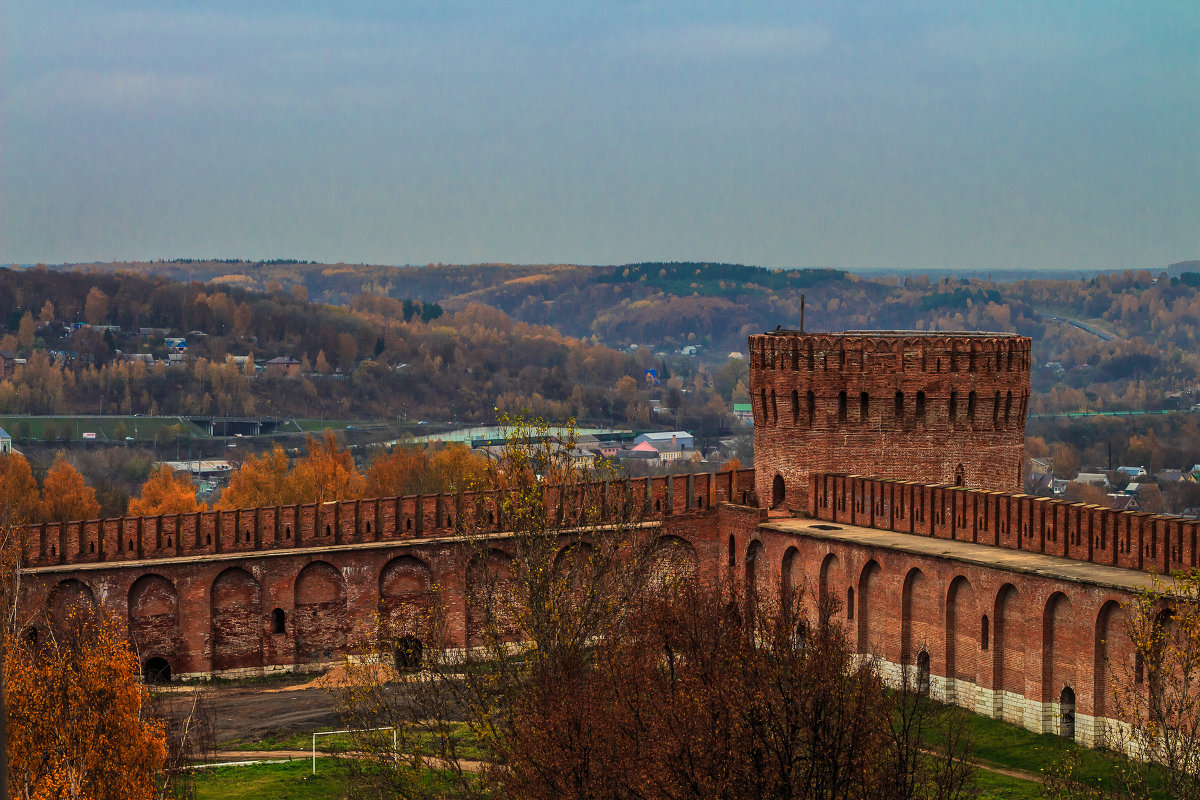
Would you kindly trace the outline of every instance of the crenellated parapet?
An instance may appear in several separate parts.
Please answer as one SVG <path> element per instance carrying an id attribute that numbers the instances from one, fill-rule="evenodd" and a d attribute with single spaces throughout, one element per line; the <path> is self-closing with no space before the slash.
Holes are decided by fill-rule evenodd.
<path id="1" fill-rule="evenodd" d="M 35 524 L 27 527 L 25 567 L 118 563 L 146 559 L 197 557 L 459 536 L 465 533 L 494 533 L 506 530 L 503 498 L 495 491 L 466 491 L 461 493 L 378 498 L 163 515 Z M 566 524 L 602 508 L 611 518 L 622 515 L 653 519 L 709 508 L 721 502 L 747 503 L 753 491 L 753 469 L 666 476 L 588 483 L 570 487 L 544 486 L 544 504 L 555 523 Z"/>
<path id="2" fill-rule="evenodd" d="M 1123 510 L 1015 493 L 892 480 L 841 473 L 815 473 L 810 476 L 809 503 L 813 517 L 832 522 L 1048 555 L 1106 566 L 1145 571 L 1164 575 L 1200 567 L 1200 520 Z"/>
<path id="3" fill-rule="evenodd" d="M 994 489 L 1018 489 L 1022 483 L 1023 436 L 1029 401 L 1031 341 L 1015 334 L 962 332 L 858 331 L 813 334 L 780 330 L 750 337 L 750 389 L 754 418 L 758 497 L 763 504 L 805 512 L 807 475 L 813 471 L 838 471 L 853 463 L 857 471 L 884 477 L 940 481 Z"/>

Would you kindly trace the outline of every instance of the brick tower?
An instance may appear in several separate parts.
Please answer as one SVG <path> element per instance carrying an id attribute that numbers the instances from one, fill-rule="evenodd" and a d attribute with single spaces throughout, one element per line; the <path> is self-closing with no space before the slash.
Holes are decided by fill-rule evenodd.
<path id="1" fill-rule="evenodd" d="M 749 337 L 750 390 L 754 417 L 755 482 L 759 505 L 808 512 L 808 479 L 811 472 L 844 472 L 877 477 L 1008 491 L 1022 490 L 1025 422 L 1030 385 L 1031 339 L 1014 334 L 971 332 L 858 331 L 827 333 L 778 330 Z"/>

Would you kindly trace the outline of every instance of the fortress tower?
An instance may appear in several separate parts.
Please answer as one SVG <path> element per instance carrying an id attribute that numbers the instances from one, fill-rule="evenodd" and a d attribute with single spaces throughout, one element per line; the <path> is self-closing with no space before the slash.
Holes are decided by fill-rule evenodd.
<path id="1" fill-rule="evenodd" d="M 754 416 L 755 484 L 760 505 L 807 512 L 809 474 L 816 472 L 846 472 L 884 478 L 1019 492 L 1023 481 L 1025 421 L 1030 387 L 1031 339 L 1008 333 L 890 331 L 855 331 L 824 333 L 778 330 L 749 337 L 750 390 Z"/>

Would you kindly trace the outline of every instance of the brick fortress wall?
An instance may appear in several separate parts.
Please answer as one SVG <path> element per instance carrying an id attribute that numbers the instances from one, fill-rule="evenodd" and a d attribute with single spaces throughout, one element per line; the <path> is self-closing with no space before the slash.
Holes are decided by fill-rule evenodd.
<path id="1" fill-rule="evenodd" d="M 1020 491 L 1023 477 L 1025 420 L 1029 399 L 1031 339 L 1009 333 L 850 332 L 831 334 L 779 330 L 749 337 L 750 390 L 753 409 L 757 500 L 760 505 L 808 513 L 810 473 L 850 471 L 885 478 L 960 485 L 1006 491 Z"/>
<path id="2" fill-rule="evenodd" d="M 467 646 L 473 641 L 469 597 L 473 560 L 484 549 L 500 569 L 511 556 L 499 496 L 492 491 L 449 495 L 388 498 L 174 515 L 30 525 L 20 599 L 21 625 L 31 637 L 61 622 L 71 607 L 80 601 L 100 608 L 127 626 L 133 643 L 147 671 L 168 668 L 172 676 L 260 674 L 265 671 L 318 668 L 345 655 L 355 636 L 382 616 L 394 620 L 419 612 L 436 598 L 445 605 L 455 646 Z M 602 500 L 620 516 L 627 501 L 645 536 L 654 537 L 655 557 L 690 563 L 701 579 L 708 580 L 720 557 L 713 549 L 722 511 L 746 503 L 753 492 L 752 469 L 595 483 L 564 492 L 561 487 L 545 487 L 545 506 L 562 528 L 561 547 L 595 534 L 577 527 L 585 501 L 592 507 Z"/>

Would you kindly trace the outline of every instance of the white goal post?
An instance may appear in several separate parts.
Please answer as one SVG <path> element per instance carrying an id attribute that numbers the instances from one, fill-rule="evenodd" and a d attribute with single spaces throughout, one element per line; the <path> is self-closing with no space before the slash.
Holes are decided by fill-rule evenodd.
<path id="1" fill-rule="evenodd" d="M 323 736 L 360 733 L 383 731 L 391 730 L 393 733 L 393 751 L 397 751 L 398 747 L 397 738 L 397 728 L 393 726 L 369 729 L 353 729 L 330 731 L 325 731 L 313 732 L 312 737 L 312 775 L 316 774 L 317 753 L 316 748 L 316 741 L 318 736 Z"/>

